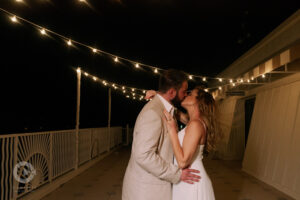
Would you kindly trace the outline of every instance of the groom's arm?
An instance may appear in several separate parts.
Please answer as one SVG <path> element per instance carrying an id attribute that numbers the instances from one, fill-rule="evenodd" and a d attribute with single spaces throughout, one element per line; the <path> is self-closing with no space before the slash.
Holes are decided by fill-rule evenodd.
<path id="1" fill-rule="evenodd" d="M 146 111 L 139 117 L 136 128 L 135 141 L 134 146 L 135 144 L 134 152 L 132 152 L 137 163 L 144 169 L 155 176 L 161 179 L 165 180 L 169 182 L 176 183 L 180 181 L 181 171 L 178 167 L 172 164 L 167 162 L 158 155 L 157 152 L 160 137 L 161 137 L 163 122 L 160 116 L 153 110 Z"/>

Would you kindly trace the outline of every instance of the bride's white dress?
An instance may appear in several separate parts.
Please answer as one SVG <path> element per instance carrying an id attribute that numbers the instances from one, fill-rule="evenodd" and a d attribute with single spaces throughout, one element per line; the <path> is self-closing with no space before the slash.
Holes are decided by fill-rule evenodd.
<path id="1" fill-rule="evenodd" d="M 193 184 L 189 184 L 181 181 L 177 184 L 173 184 L 172 195 L 172 200 L 215 200 L 214 192 L 213 189 L 211 181 L 203 165 L 202 158 L 203 160 L 203 153 L 204 145 L 199 145 L 197 151 L 196 151 L 190 168 L 193 169 L 199 170 L 200 172 L 201 179 Z M 178 137 L 181 145 L 182 147 L 183 140 L 185 133 L 185 128 L 178 133 Z M 178 165 L 176 160 L 174 157 L 174 165 Z"/>

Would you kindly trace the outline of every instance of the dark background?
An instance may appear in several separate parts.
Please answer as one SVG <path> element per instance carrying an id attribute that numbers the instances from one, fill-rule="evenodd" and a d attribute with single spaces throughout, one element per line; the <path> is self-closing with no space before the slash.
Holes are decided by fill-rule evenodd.
<path id="1" fill-rule="evenodd" d="M 10 0 L 1 0 L 0 7 L 42 26 L 77 41 L 96 47 L 100 49 L 132 60 L 166 69 L 173 68 L 183 70 L 188 73 L 209 76 L 215 76 L 258 42 L 262 39 L 291 15 L 299 8 L 299 1 L 224 1 L 219 0 L 211 1 L 143 1 L 113 0 L 89 1 L 89 6 L 76 0 L 69 1 L 51 0 L 44 1 L 30 0 L 20 3 Z M 157 89 L 158 76 L 145 70 L 138 70 L 128 63 L 118 64 L 114 63 L 111 57 L 100 55 L 93 55 L 89 49 L 78 47 L 69 47 L 58 37 L 44 37 L 32 26 L 22 22 L 18 24 L 11 23 L 7 14 L 0 12 L 1 80 L 0 84 L 1 94 L 1 111 L 0 134 L 53 130 L 71 129 L 75 127 L 76 105 L 76 74 L 75 69 L 79 66 L 84 70 L 101 78 L 121 84 L 139 88 Z M 88 79 L 83 76 L 81 92 L 81 107 L 80 128 L 107 126 L 108 108 L 108 89 Z M 128 122 L 132 127 L 138 114 L 145 103 L 128 99 L 121 94 L 112 91 L 112 126 L 119 125 L 125 126 Z M 194 81 L 191 85 L 200 84 Z"/>

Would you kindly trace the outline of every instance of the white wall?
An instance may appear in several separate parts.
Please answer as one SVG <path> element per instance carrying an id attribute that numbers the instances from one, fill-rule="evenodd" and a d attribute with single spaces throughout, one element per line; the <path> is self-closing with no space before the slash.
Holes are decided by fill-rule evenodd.
<path id="1" fill-rule="evenodd" d="M 257 93 L 256 100 L 249 133 L 247 145 L 244 156 L 243 165 L 243 170 L 248 173 L 291 196 L 297 199 L 300 199 L 300 79 L 286 84 L 278 84 L 274 83 L 275 87 L 270 87 Z"/>

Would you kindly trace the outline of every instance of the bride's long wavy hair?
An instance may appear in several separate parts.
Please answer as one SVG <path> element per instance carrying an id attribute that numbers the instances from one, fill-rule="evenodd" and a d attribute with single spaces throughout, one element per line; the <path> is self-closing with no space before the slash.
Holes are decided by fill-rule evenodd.
<path id="1" fill-rule="evenodd" d="M 202 119 L 203 119 L 207 129 L 206 130 L 206 142 L 205 149 L 207 152 L 211 152 L 216 151 L 216 147 L 217 143 L 221 138 L 221 133 L 219 130 L 217 122 L 217 112 L 216 103 L 213 97 L 210 93 L 206 92 L 201 88 L 203 87 L 196 87 L 197 91 L 197 97 L 196 97 L 199 102 L 199 108 L 201 115 Z"/>

